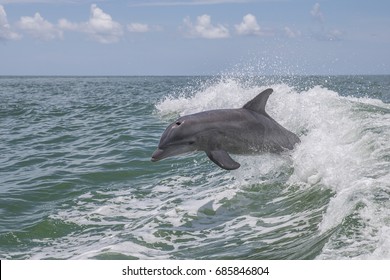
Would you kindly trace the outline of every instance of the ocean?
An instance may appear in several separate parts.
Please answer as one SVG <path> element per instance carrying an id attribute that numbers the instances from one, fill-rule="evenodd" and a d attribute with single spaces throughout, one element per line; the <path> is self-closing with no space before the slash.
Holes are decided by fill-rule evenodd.
<path id="1" fill-rule="evenodd" d="M 222 75 L 205 77 L 0 77 L 0 259 L 390 259 L 390 76 L 264 76 Z M 149 160 L 165 127 L 179 116 L 216 108 L 239 108 L 267 87 L 275 89 L 266 106 L 267 112 L 282 125 L 299 136 L 302 142 L 292 151 L 280 154 L 232 155 L 242 166 L 234 171 L 223 170 L 211 162 L 203 152 L 174 157 L 153 163 Z"/>

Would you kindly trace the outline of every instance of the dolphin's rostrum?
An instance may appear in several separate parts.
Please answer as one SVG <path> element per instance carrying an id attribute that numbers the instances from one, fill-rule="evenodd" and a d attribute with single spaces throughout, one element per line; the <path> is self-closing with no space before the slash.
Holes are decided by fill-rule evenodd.
<path id="1" fill-rule="evenodd" d="M 222 168 L 227 170 L 231 170 L 239 168 L 240 164 L 233 160 L 229 154 L 250 154 L 262 152 L 267 152 L 278 153 L 288 149 L 293 149 L 295 144 L 300 142 L 298 136 L 281 126 L 265 112 L 265 106 L 269 96 L 274 91 L 269 88 L 262 92 L 242 107 L 238 109 L 224 109 L 207 111 L 181 117 L 167 127 L 162 135 L 157 149 L 152 156 L 152 161 L 157 161 L 169 157 L 193 151 L 205 151 L 208 157 L 216 164 Z"/>

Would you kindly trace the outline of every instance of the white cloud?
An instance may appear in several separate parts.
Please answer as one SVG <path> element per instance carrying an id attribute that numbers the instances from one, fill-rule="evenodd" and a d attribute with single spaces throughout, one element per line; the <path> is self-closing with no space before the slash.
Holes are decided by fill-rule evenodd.
<path id="1" fill-rule="evenodd" d="M 211 17 L 205 14 L 204 15 L 198 16 L 195 24 L 192 23 L 189 17 L 185 18 L 183 22 L 185 27 L 187 28 L 186 32 L 188 36 L 193 37 L 197 37 L 211 39 L 217 39 L 230 37 L 229 31 L 224 25 L 219 24 L 215 26 L 211 24 Z"/>
<path id="2" fill-rule="evenodd" d="M 1 4 L 0 7 L 0 40 L 15 40 L 20 38 L 20 35 L 12 31 L 10 26 L 8 22 L 7 15 L 3 6 Z"/>
<path id="3" fill-rule="evenodd" d="M 312 8 L 310 12 L 310 13 L 314 19 L 315 19 L 321 22 L 324 22 L 324 17 L 322 12 L 320 8 L 320 4 L 318 3 L 316 3 Z"/>
<path id="4" fill-rule="evenodd" d="M 157 31 L 162 31 L 163 29 L 164 28 L 159 25 L 151 25 L 140 23 L 131 23 L 127 25 L 127 30 L 132 33 L 143 33 Z"/>
<path id="5" fill-rule="evenodd" d="M 299 30 L 295 30 L 291 28 L 286 26 L 284 29 L 285 35 L 290 38 L 296 38 L 300 36 L 301 36 L 301 32 Z"/>
<path id="6" fill-rule="evenodd" d="M 39 13 L 35 13 L 34 17 L 30 17 L 26 16 L 22 17 L 17 24 L 19 28 L 30 35 L 36 39 L 45 40 L 50 40 L 63 37 L 63 32 L 54 25 L 43 18 Z"/>
<path id="7" fill-rule="evenodd" d="M 346 33 L 343 31 L 339 29 L 333 28 L 335 29 L 328 29 L 324 27 L 319 28 L 321 29 L 312 30 L 311 33 L 312 38 L 313 38 L 320 41 L 339 41 L 343 40 L 346 36 Z"/>
<path id="8" fill-rule="evenodd" d="M 98 8 L 96 4 L 91 4 L 91 12 L 89 21 L 83 24 L 83 31 L 89 34 L 91 38 L 101 43 L 113 43 L 118 41 L 123 34 L 122 26 L 117 22 L 113 21 L 111 16 L 105 13 L 99 8 Z"/>
<path id="9" fill-rule="evenodd" d="M 106 44 L 118 42 L 123 34 L 123 30 L 122 25 L 117 22 L 113 20 L 111 16 L 103 11 L 102 9 L 98 8 L 96 4 L 92 4 L 90 10 L 90 17 L 88 21 L 80 23 L 75 23 L 71 22 L 66 19 L 60 19 L 58 23 L 59 28 L 63 30 L 79 31 L 88 34 L 91 39 L 97 41 L 97 42 Z"/>
<path id="10" fill-rule="evenodd" d="M 331 29 L 328 28 L 327 24 L 324 19 L 324 16 L 321 10 L 320 5 L 319 3 L 316 3 L 312 8 L 310 12 L 311 16 L 317 21 L 315 25 L 312 27 L 311 36 L 316 39 L 320 41 L 338 41 L 343 40 L 344 36 L 345 38 L 345 33 L 339 29 L 335 28 Z"/>
<path id="11" fill-rule="evenodd" d="M 148 24 L 136 23 L 132 23 L 127 25 L 127 28 L 129 32 L 142 33 L 149 32 L 151 29 Z"/>
<path id="12" fill-rule="evenodd" d="M 240 24 L 236 25 L 235 26 L 235 27 L 237 34 L 242 35 L 262 35 L 261 29 L 258 23 L 255 16 L 251 14 L 248 14 L 243 17 L 243 21 Z"/>
<path id="13" fill-rule="evenodd" d="M 315 34 L 314 35 L 316 39 L 323 41 L 342 41 L 345 36 L 344 32 L 338 29 L 332 29 L 328 30 L 324 30 Z"/>
<path id="14" fill-rule="evenodd" d="M 343 39 L 344 35 L 344 32 L 340 31 L 342 30 L 337 29 L 333 29 L 327 32 L 329 40 L 334 41 L 334 40 L 338 41 Z"/>
<path id="15" fill-rule="evenodd" d="M 66 19 L 60 19 L 58 22 L 58 27 L 63 30 L 72 30 L 74 31 L 78 29 L 79 27 L 80 26 L 76 23 L 73 23 L 69 21 Z"/>

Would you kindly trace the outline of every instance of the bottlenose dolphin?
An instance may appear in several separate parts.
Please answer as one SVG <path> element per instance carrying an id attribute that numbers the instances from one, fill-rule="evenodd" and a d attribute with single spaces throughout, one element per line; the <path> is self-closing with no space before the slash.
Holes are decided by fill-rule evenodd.
<path id="1" fill-rule="evenodd" d="M 278 153 L 288 149 L 293 149 L 295 144 L 300 142 L 298 136 L 283 127 L 279 124 L 265 112 L 265 106 L 268 99 L 273 90 L 269 88 L 259 94 L 241 108 L 237 109 L 223 109 L 206 111 L 181 117 L 167 127 L 162 135 L 157 149 L 153 154 L 151 160 L 154 162 L 169 157 L 193 151 L 205 151 L 210 160 L 222 168 L 228 170 L 233 170 L 239 168 L 240 164 L 232 159 L 229 154 L 250 154 L 262 152 Z"/>

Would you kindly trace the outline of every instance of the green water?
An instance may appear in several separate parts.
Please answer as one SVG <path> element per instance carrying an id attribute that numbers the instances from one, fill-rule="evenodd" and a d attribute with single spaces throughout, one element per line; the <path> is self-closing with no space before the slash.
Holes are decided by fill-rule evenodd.
<path id="1" fill-rule="evenodd" d="M 289 259 L 390 258 L 390 126 L 390 76 L 336 77 L 26 77 L 0 77 L 0 259 Z M 166 126 L 180 115 L 211 109 L 240 107 L 267 86 L 275 89 L 266 109 L 279 123 L 300 136 L 302 143 L 289 154 L 273 155 L 235 156 L 243 167 L 231 172 L 219 169 L 201 152 L 152 163 L 150 158 Z"/>

